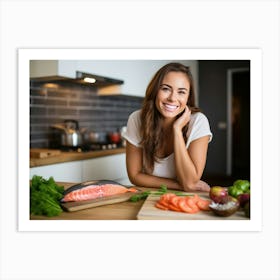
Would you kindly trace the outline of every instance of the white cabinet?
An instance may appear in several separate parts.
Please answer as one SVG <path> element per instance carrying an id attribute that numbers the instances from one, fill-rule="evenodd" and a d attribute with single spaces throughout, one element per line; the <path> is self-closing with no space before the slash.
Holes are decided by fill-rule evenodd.
<path id="1" fill-rule="evenodd" d="M 30 180 L 34 174 L 35 175 L 41 176 L 47 179 L 52 176 L 53 177 L 55 181 L 66 182 L 81 182 L 82 180 L 82 161 L 72 161 L 74 162 L 69 162 L 42 166 L 30 168 Z"/>
<path id="2" fill-rule="evenodd" d="M 55 181 L 66 182 L 71 182 L 76 183 L 93 180 L 97 180 L 104 179 L 113 180 L 122 184 L 127 185 L 131 185 L 127 175 L 126 168 L 125 154 L 116 154 L 118 155 L 113 155 L 95 158 L 87 160 L 76 161 L 63 163 L 55 164 L 44 166 L 30 168 L 30 180 L 34 174 L 35 175 L 41 176 L 47 179 L 52 176 Z"/>
<path id="3" fill-rule="evenodd" d="M 49 77 L 62 76 L 60 77 L 76 78 L 76 67 L 77 61 L 75 60 L 31 60 L 30 63 L 30 78 Z"/>
<path id="4" fill-rule="evenodd" d="M 83 181 L 88 181 L 98 179 L 96 180 L 104 179 L 113 180 L 120 183 L 129 182 L 126 169 L 126 165 L 125 154 L 118 154 L 114 155 L 91 159 L 82 161 L 82 175 Z"/>

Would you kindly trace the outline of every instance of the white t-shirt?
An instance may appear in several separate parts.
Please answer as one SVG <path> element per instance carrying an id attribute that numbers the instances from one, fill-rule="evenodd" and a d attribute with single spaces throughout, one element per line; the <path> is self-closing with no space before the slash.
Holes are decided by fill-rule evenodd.
<path id="1" fill-rule="evenodd" d="M 201 137 L 209 135 L 209 143 L 212 139 L 212 135 L 209 124 L 208 120 L 204 114 L 200 112 L 191 114 L 188 130 L 187 133 L 187 137 L 186 148 L 188 148 L 191 142 Z M 130 115 L 127 124 L 127 129 L 123 136 L 128 142 L 137 147 L 141 147 L 140 143 L 141 141 L 140 129 L 141 123 L 140 114 L 140 110 L 137 110 Z M 158 159 L 158 162 L 155 162 L 153 171 L 152 175 L 161 177 L 170 178 L 176 179 L 176 175 L 174 157 L 174 152 L 167 157 Z"/>

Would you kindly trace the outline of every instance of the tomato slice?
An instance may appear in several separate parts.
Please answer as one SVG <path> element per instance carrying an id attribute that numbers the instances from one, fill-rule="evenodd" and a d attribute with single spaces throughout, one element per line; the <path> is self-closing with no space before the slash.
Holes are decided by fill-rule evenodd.
<path id="1" fill-rule="evenodd" d="M 197 202 L 197 206 L 200 207 L 198 208 L 204 211 L 208 211 L 210 210 L 209 206 L 210 202 L 209 200 L 205 200 L 201 199 Z"/>
<path id="2" fill-rule="evenodd" d="M 171 197 L 170 200 L 170 204 L 176 207 L 178 207 L 178 204 L 181 199 L 181 197 L 174 195 L 176 196 Z"/>
<path id="3" fill-rule="evenodd" d="M 196 212 L 188 205 L 187 201 L 188 200 L 184 198 L 180 200 L 179 205 L 180 208 L 182 212 L 188 213 L 191 214 Z"/>
<path id="4" fill-rule="evenodd" d="M 200 210 L 197 205 L 196 203 L 196 199 L 194 199 L 191 197 L 186 197 L 185 199 L 190 208 L 195 212 L 198 212 Z"/>
<path id="5" fill-rule="evenodd" d="M 162 210 L 167 210 L 170 208 L 166 207 L 164 207 L 166 206 L 160 203 L 161 202 L 157 202 L 155 205 L 156 207 Z"/>

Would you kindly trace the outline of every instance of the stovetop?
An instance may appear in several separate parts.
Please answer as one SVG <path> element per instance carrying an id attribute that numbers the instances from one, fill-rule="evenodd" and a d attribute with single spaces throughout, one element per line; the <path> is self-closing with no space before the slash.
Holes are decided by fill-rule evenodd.
<path id="1" fill-rule="evenodd" d="M 60 150 L 64 152 L 88 152 L 93 151 L 110 150 L 115 149 L 120 147 L 120 146 L 114 143 L 96 143 L 92 144 L 86 144 L 79 146 L 75 147 L 71 147 L 65 146 L 60 147 Z"/>

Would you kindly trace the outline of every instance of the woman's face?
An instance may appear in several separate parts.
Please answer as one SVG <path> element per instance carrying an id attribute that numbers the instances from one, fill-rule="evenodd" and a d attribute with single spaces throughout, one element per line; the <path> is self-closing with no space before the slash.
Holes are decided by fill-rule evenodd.
<path id="1" fill-rule="evenodd" d="M 156 107 L 163 117 L 168 118 L 174 118 L 184 110 L 186 106 L 188 100 L 190 89 L 190 83 L 185 73 L 179 72 L 170 72 L 165 75 L 157 95 L 156 98 Z"/>

